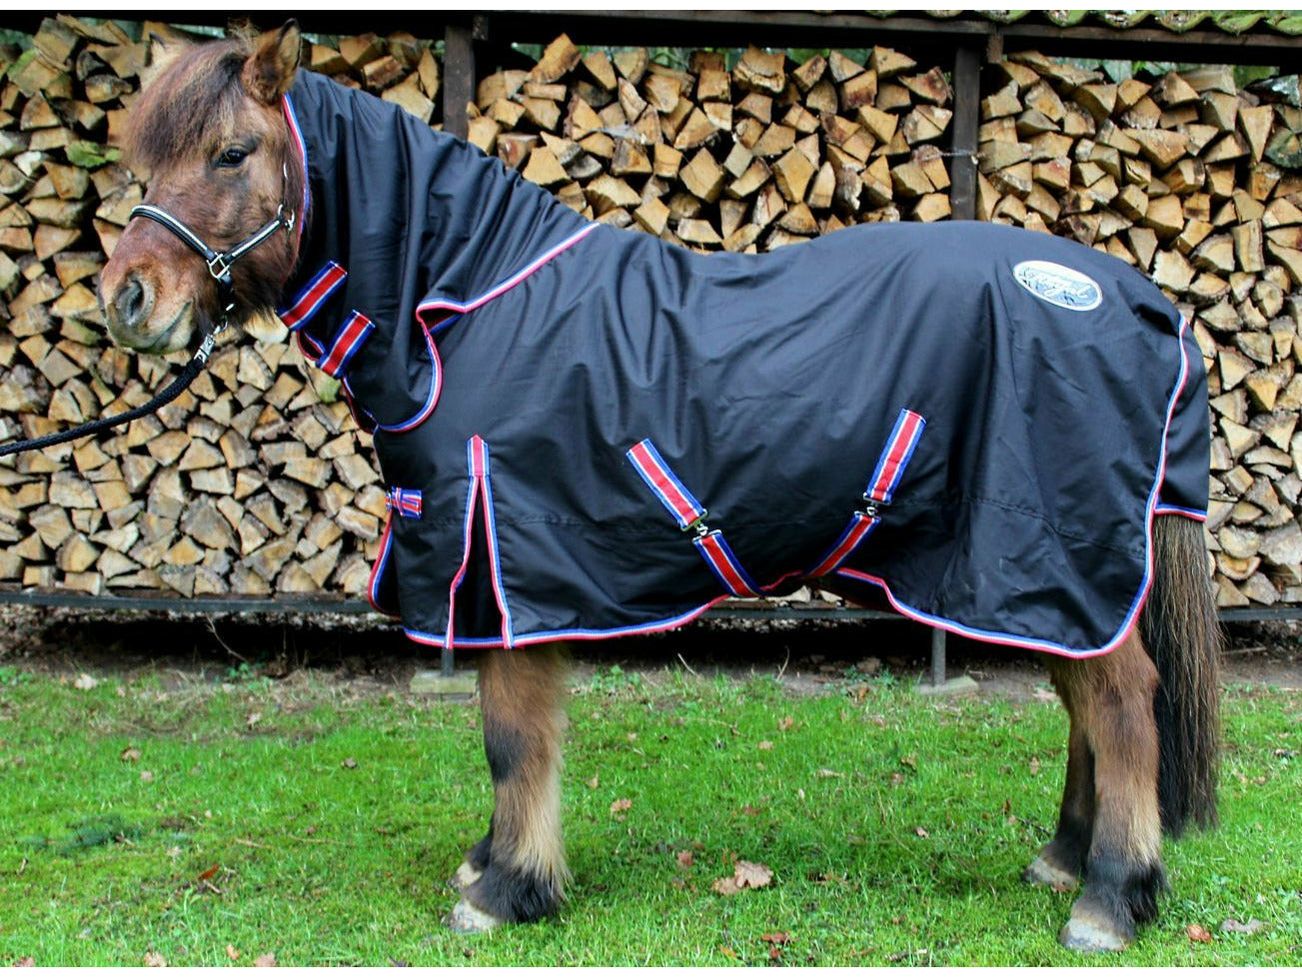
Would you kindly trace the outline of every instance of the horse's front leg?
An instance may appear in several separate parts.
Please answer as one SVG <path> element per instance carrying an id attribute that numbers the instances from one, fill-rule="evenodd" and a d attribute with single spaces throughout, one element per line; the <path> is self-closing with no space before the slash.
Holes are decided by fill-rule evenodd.
<path id="1" fill-rule="evenodd" d="M 1080 661 L 1057 659 L 1050 665 L 1054 683 L 1062 691 L 1072 722 L 1068 780 L 1058 834 L 1040 858 L 1065 873 L 1071 872 L 1084 849 L 1084 887 L 1059 938 L 1066 947 L 1090 951 L 1124 949 L 1134 938 L 1136 925 L 1156 918 L 1157 896 L 1166 884 L 1160 856 L 1161 825 L 1157 798 L 1159 750 L 1153 703 L 1159 675 L 1136 633 L 1108 655 Z M 1092 821 L 1087 827 L 1082 820 L 1092 813 Z"/>
<path id="2" fill-rule="evenodd" d="M 529 922 L 552 914 L 560 903 L 567 874 L 561 835 L 559 778 L 564 717 L 562 704 L 565 670 L 560 645 L 549 645 L 535 649 L 492 651 L 481 656 L 479 680 L 485 748 L 494 788 L 494 809 L 487 835 L 469 851 L 457 874 L 457 883 L 462 886 L 461 899 L 446 921 L 452 929 L 464 932 L 484 931 L 503 922 Z"/>

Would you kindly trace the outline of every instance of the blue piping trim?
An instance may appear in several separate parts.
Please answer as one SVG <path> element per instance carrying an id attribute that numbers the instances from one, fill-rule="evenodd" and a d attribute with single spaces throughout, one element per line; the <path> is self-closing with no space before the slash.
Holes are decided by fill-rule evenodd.
<path id="1" fill-rule="evenodd" d="M 427 419 L 436 406 L 442 386 L 442 378 L 441 361 L 436 349 L 431 333 L 422 324 L 421 329 L 425 339 L 431 367 L 431 380 L 426 402 L 416 414 L 406 420 L 391 424 L 375 423 L 374 430 L 378 432 L 397 433 L 405 433 L 417 427 Z"/>

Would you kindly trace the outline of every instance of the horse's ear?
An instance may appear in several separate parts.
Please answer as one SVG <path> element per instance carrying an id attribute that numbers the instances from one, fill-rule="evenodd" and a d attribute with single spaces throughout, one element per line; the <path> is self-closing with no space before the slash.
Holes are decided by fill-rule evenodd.
<path id="1" fill-rule="evenodd" d="M 188 49 L 193 45 L 176 31 L 166 36 L 151 32 L 148 39 L 148 64 L 140 71 L 141 87 L 146 88 Z"/>
<path id="2" fill-rule="evenodd" d="M 255 50 L 245 63 L 242 74 L 244 87 L 251 97 L 267 104 L 272 104 L 290 88 L 300 61 L 302 37 L 297 21 L 290 19 L 279 30 L 263 34 L 257 41 Z"/>

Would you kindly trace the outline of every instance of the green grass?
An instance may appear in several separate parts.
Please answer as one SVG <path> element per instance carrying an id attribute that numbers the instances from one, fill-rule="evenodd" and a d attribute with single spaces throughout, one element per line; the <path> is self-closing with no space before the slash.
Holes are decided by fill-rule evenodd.
<path id="1" fill-rule="evenodd" d="M 444 881 L 484 828 L 491 799 L 474 709 L 373 692 L 361 697 L 302 676 L 276 685 L 260 680 L 164 688 L 164 676 L 104 680 L 88 691 L 7 665 L 0 673 L 0 965 L 31 957 L 41 965 L 140 964 L 151 951 L 173 964 L 227 964 L 230 944 L 244 965 L 270 952 L 283 964 L 764 964 L 773 949 L 765 934 L 790 934 L 778 951 L 786 964 L 1113 964 L 1070 955 L 1054 942 L 1071 896 L 1025 887 L 1017 876 L 1051 828 L 1062 783 L 1067 722 L 1054 701 L 931 702 L 912 696 L 902 680 L 854 681 L 821 698 L 793 698 L 771 680 L 702 680 L 674 671 L 640 677 L 606 671 L 573 697 L 564 789 L 567 839 L 574 876 L 570 901 L 556 920 L 467 939 L 443 931 L 438 922 L 456 898 Z M 1222 830 L 1165 846 L 1173 894 L 1124 959 L 1134 965 L 1302 963 L 1302 695 L 1240 688 L 1228 694 Z M 725 898 L 709 888 L 739 858 L 771 866 L 773 884 Z M 1219 931 L 1229 917 L 1266 923 L 1252 936 Z M 1184 927 L 1197 922 L 1214 934 L 1211 944 L 1191 942 Z M 617 798 L 633 802 L 621 816 L 610 811 Z"/>

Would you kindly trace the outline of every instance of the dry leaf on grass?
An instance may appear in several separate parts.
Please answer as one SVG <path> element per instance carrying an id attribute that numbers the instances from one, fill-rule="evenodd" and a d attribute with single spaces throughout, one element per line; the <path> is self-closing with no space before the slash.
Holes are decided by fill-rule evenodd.
<path id="1" fill-rule="evenodd" d="M 758 888 L 766 886 L 772 881 L 773 874 L 770 868 L 763 864 L 739 860 L 735 866 L 734 877 L 742 888 Z"/>
<path id="2" fill-rule="evenodd" d="M 597 789 L 600 785 L 599 775 L 595 774 L 593 777 L 585 782 L 590 789 Z"/>
<path id="3" fill-rule="evenodd" d="M 358 764 L 354 757 L 349 757 L 342 761 L 341 766 L 346 769 L 355 769 Z"/>
<path id="4" fill-rule="evenodd" d="M 35 967 L 35 963 L 34 958 L 30 956 L 26 956 L 19 959 L 14 966 L 19 967 Z"/>
<path id="5" fill-rule="evenodd" d="M 926 829 L 921 826 L 917 826 L 915 829 L 915 834 L 919 837 L 924 839 L 929 837 L 929 833 Z"/>
<path id="6" fill-rule="evenodd" d="M 128 747 L 121 752 L 120 756 L 120 760 L 124 762 L 132 763 L 140 761 L 142 755 L 139 749 L 132 747 Z"/>
<path id="7" fill-rule="evenodd" d="M 240 959 L 241 953 L 231 944 L 227 944 L 225 951 L 228 958 L 232 961 L 236 961 Z"/>
<path id="8" fill-rule="evenodd" d="M 692 851 L 688 850 L 684 850 L 677 853 L 676 859 L 679 866 L 686 868 L 691 867 L 694 863 L 694 856 Z"/>
<path id="9" fill-rule="evenodd" d="M 744 889 L 753 889 L 768 886 L 773 878 L 772 870 L 764 864 L 739 860 L 735 866 L 733 875 L 716 879 L 711 886 L 712 891 L 725 896 L 735 895 Z"/>
<path id="10" fill-rule="evenodd" d="M 277 963 L 276 958 L 274 953 L 269 953 L 257 957 L 254 963 L 254 967 L 276 967 Z"/>
<path id="11" fill-rule="evenodd" d="M 764 751 L 773 750 L 773 742 L 766 740 L 758 742 L 758 749 Z"/>
<path id="12" fill-rule="evenodd" d="M 1214 940 L 1212 936 L 1201 924 L 1191 924 L 1186 927 L 1186 934 L 1191 941 L 1203 943 L 1210 943 Z"/>
<path id="13" fill-rule="evenodd" d="M 99 684 L 98 680 L 86 673 L 81 673 L 73 683 L 74 687 L 79 690 L 92 690 Z"/>
<path id="14" fill-rule="evenodd" d="M 167 967 L 166 959 L 160 954 L 152 950 L 145 953 L 144 962 L 146 967 Z"/>
<path id="15" fill-rule="evenodd" d="M 620 798 L 612 802 L 610 806 L 610 813 L 613 815 L 620 814 L 627 811 L 632 808 L 632 803 L 631 799 L 625 798 Z"/>
<path id="16" fill-rule="evenodd" d="M 761 935 L 761 941 L 778 945 L 784 945 L 790 942 L 790 934 L 784 931 L 779 931 Z"/>
<path id="17" fill-rule="evenodd" d="M 147 783 L 154 781 L 154 774 L 148 770 L 142 770 L 140 773 L 140 781 Z"/>
<path id="18" fill-rule="evenodd" d="M 794 724 L 794 719 L 790 716 L 784 716 L 778 721 L 777 725 L 778 731 L 785 732 L 793 728 Z"/>

